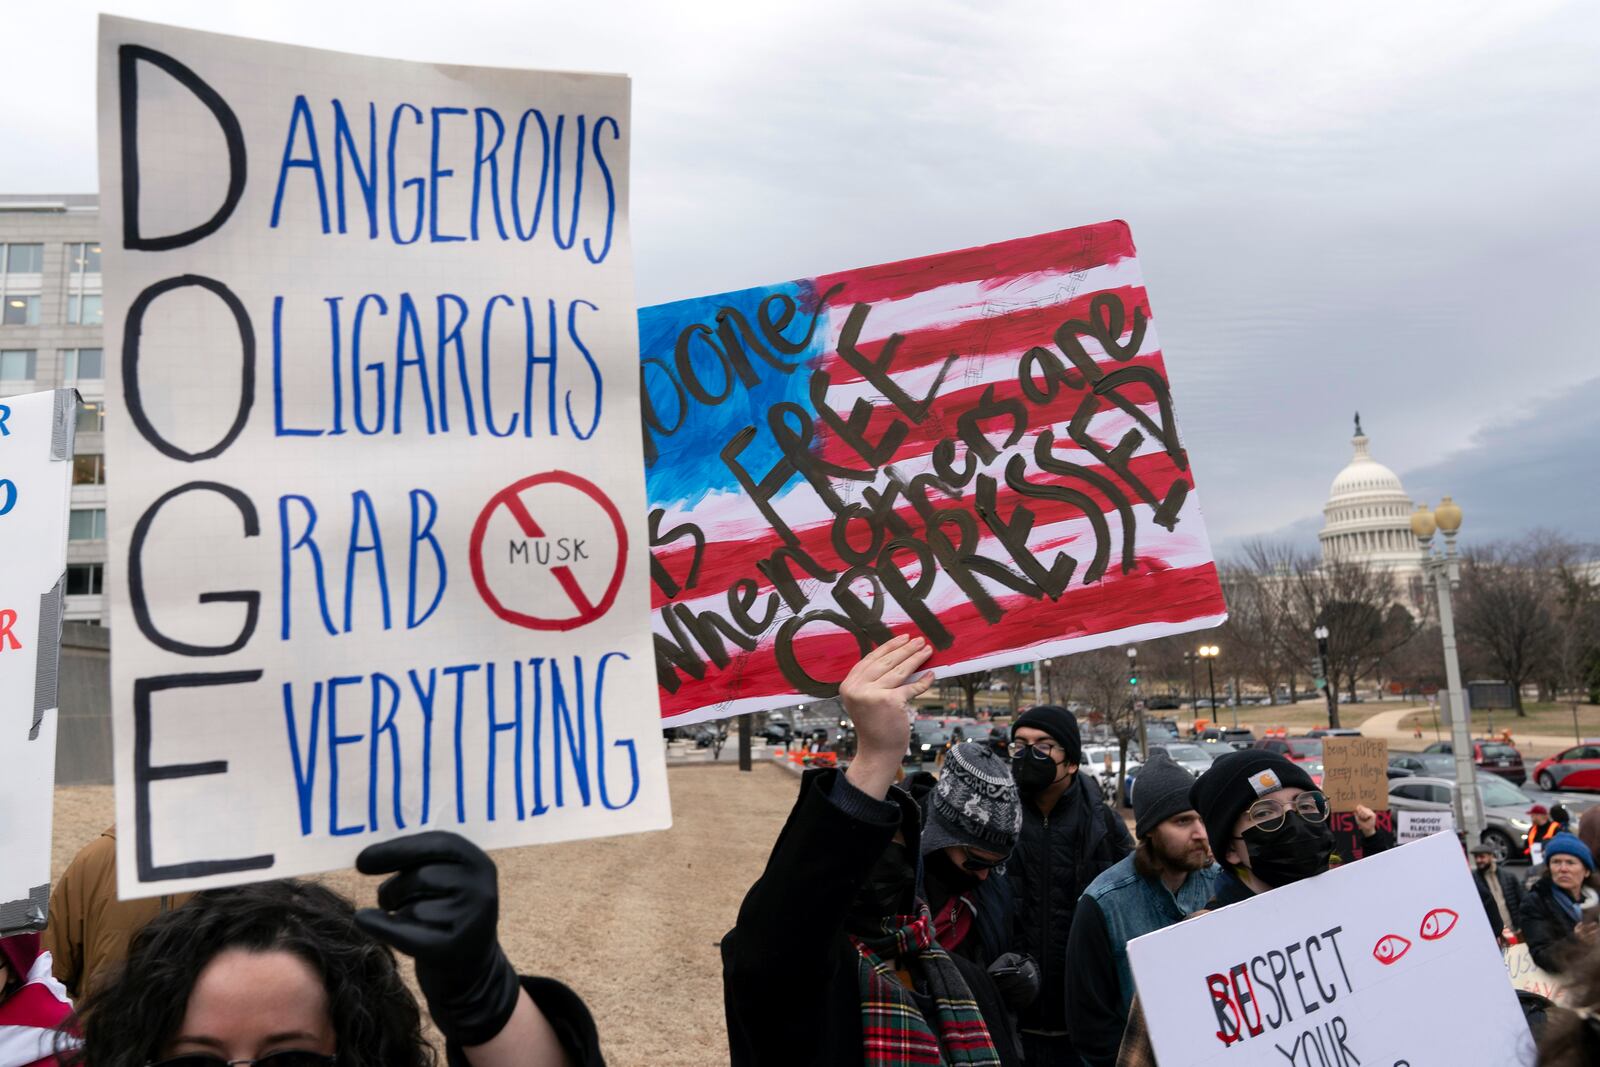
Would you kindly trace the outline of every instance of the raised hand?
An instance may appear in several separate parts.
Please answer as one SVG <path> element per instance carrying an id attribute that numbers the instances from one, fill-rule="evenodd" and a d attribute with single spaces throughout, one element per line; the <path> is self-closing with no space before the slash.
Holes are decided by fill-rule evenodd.
<path id="1" fill-rule="evenodd" d="M 907 748 L 913 711 L 911 702 L 932 686 L 932 672 L 916 673 L 934 651 L 925 639 L 901 635 L 874 650 L 853 666 L 839 688 L 843 705 L 854 725 L 857 737 L 857 753 L 845 775 L 853 786 L 875 797 L 886 797 Z"/>

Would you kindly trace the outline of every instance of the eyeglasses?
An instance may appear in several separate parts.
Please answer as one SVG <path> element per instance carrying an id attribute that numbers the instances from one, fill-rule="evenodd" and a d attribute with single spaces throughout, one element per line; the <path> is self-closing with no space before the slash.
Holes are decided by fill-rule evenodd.
<path id="1" fill-rule="evenodd" d="M 1061 747 L 1050 741 L 1042 741 L 1031 744 L 1018 740 L 1013 740 L 1008 747 L 1009 754 L 1014 758 L 1027 752 L 1036 758 L 1045 759 L 1053 759 L 1055 753 L 1061 751 Z"/>
<path id="2" fill-rule="evenodd" d="M 334 1067 L 337 1057 L 305 1050 L 292 1049 L 274 1052 L 257 1059 L 226 1060 L 220 1056 L 203 1053 L 191 1053 L 149 1064 L 148 1067 Z"/>
<path id="3" fill-rule="evenodd" d="M 961 864 L 963 869 L 970 872 L 975 872 L 992 869 L 1003 866 L 1006 861 L 1005 857 L 991 860 L 981 858 L 973 855 L 970 850 L 963 849 L 967 857 Z"/>
<path id="4" fill-rule="evenodd" d="M 1282 806 L 1270 799 L 1262 799 L 1250 807 L 1246 813 L 1250 828 L 1258 829 L 1270 833 L 1282 828 L 1291 809 L 1308 822 L 1321 823 L 1327 820 L 1329 813 L 1328 800 L 1321 791 L 1307 791 L 1297 795 L 1290 804 Z"/>

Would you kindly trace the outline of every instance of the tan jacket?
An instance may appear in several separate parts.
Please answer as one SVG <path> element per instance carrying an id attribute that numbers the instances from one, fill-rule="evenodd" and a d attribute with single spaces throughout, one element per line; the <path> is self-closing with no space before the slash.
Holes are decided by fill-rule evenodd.
<path id="1" fill-rule="evenodd" d="M 75 998 L 87 992 L 103 970 L 122 961 L 133 936 L 150 920 L 188 900 L 191 894 L 124 901 L 117 900 L 116 834 L 114 826 L 78 852 L 52 890 L 42 947 L 52 953 L 54 975 Z"/>

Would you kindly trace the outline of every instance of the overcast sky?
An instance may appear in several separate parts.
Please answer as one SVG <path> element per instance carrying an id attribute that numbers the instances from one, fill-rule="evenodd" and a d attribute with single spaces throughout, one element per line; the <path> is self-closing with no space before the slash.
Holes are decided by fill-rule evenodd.
<path id="1" fill-rule="evenodd" d="M 1350 456 L 1351 414 L 1359 408 L 1376 458 L 1399 471 L 1414 497 L 1456 496 L 1472 538 L 1514 536 L 1537 524 L 1599 540 L 1600 366 L 1593 329 L 1600 295 L 1600 5 L 1580 3 L 1040 3 L 973 2 L 635 3 L 454 0 L 447 4 L 126 0 L 99 5 L 58 0 L 9 10 L 0 76 L 0 192 L 93 192 L 96 183 L 93 60 L 96 9 L 203 29 L 411 60 L 627 72 L 634 77 L 633 232 L 642 305 L 1117 218 L 1131 222 L 1212 534 L 1224 549 L 1251 535 L 1293 534 L 1312 547 L 1329 482 Z"/>

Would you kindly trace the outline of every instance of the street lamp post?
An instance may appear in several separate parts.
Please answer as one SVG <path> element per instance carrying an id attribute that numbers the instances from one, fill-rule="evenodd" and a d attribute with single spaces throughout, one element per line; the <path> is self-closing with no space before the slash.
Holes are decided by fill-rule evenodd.
<path id="1" fill-rule="evenodd" d="M 1191 700 L 1191 712 L 1197 711 L 1196 706 L 1198 697 L 1197 690 L 1197 684 L 1195 674 L 1195 662 L 1196 658 L 1194 652 L 1186 651 L 1184 654 L 1184 661 L 1189 667 L 1191 678 L 1191 688 L 1190 692 Z"/>
<path id="2" fill-rule="evenodd" d="M 1481 841 L 1485 825 L 1477 784 L 1470 732 L 1470 717 L 1466 710 L 1455 638 L 1451 593 L 1459 584 L 1459 568 L 1454 539 L 1462 521 L 1462 509 L 1447 496 L 1431 511 L 1421 503 L 1409 522 L 1420 546 L 1425 577 L 1437 593 L 1441 631 L 1450 704 L 1450 724 L 1457 782 L 1456 821 L 1473 842 Z M 1444 534 L 1444 552 L 1433 552 L 1433 538 L 1436 530 Z"/>
<path id="3" fill-rule="evenodd" d="M 1208 685 L 1210 696 L 1210 707 L 1214 719 L 1216 715 L 1216 698 L 1214 674 L 1214 660 L 1219 654 L 1220 650 L 1218 646 L 1210 645 L 1201 647 L 1198 651 L 1199 656 L 1206 661 L 1208 676 Z M 1237 706 L 1235 705 L 1233 712 L 1234 727 L 1237 727 Z"/>
<path id="4" fill-rule="evenodd" d="M 1328 675 L 1328 641 L 1330 634 L 1326 626 L 1320 625 L 1315 628 L 1314 633 L 1317 643 L 1318 656 L 1319 682 L 1328 707 L 1329 727 L 1338 726 L 1333 684 Z"/>
<path id="5" fill-rule="evenodd" d="M 1126 651 L 1129 664 L 1129 676 L 1131 692 L 1130 700 L 1135 714 L 1141 757 L 1148 757 L 1146 718 L 1143 707 L 1138 698 L 1137 648 L 1130 646 Z"/>

